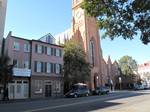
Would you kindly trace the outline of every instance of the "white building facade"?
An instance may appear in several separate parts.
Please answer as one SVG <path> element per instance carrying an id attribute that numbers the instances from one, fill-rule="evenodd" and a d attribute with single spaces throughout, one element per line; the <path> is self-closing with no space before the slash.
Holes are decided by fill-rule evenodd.
<path id="1" fill-rule="evenodd" d="M 146 62 L 143 64 L 138 65 L 138 72 L 140 76 L 141 79 L 146 82 L 150 83 L 150 61 Z"/>
<path id="2" fill-rule="evenodd" d="M 65 31 L 58 34 L 54 36 L 56 40 L 55 41 L 56 44 L 59 45 L 65 44 L 66 41 L 71 39 L 72 37 L 72 32 L 71 28 L 66 30 Z"/>

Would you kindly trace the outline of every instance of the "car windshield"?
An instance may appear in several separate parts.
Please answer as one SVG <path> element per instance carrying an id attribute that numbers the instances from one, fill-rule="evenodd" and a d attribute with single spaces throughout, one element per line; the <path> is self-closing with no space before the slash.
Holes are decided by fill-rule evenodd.
<path id="1" fill-rule="evenodd" d="M 99 86 L 101 87 L 97 87 L 96 89 L 107 89 L 107 87 L 103 86 Z"/>
<path id="2" fill-rule="evenodd" d="M 70 90 L 70 92 L 76 92 L 77 90 L 78 89 L 74 89 Z"/>

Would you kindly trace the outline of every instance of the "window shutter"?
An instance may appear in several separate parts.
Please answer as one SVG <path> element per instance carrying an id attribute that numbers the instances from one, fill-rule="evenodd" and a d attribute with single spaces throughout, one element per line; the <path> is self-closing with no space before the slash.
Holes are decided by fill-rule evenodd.
<path id="1" fill-rule="evenodd" d="M 54 69 L 53 67 L 54 70 L 54 73 L 56 73 L 56 64 L 52 64 L 54 65 Z"/>
<path id="2" fill-rule="evenodd" d="M 42 46 L 42 53 L 44 53 L 44 46 Z"/>
<path id="3" fill-rule="evenodd" d="M 45 63 L 41 62 L 41 72 L 44 72 L 44 64 Z"/>
<path id="4" fill-rule="evenodd" d="M 34 72 L 37 72 L 37 61 L 35 61 L 34 64 Z"/>
<path id="5" fill-rule="evenodd" d="M 56 56 L 56 48 L 54 48 L 54 56 Z"/>
<path id="6" fill-rule="evenodd" d="M 37 53 L 37 52 L 38 47 L 36 43 L 35 48 L 35 53 Z"/>
<path id="7" fill-rule="evenodd" d="M 47 62 L 45 62 L 45 66 L 44 69 L 45 71 L 43 72 L 47 72 Z"/>
<path id="8" fill-rule="evenodd" d="M 51 48 L 51 53 L 52 57 L 54 54 L 53 51 L 54 53 L 54 49 L 52 48 Z"/>
<path id="9" fill-rule="evenodd" d="M 60 68 L 60 75 L 62 72 L 62 66 L 63 65 L 59 64 Z"/>
<path id="10" fill-rule="evenodd" d="M 53 68 L 54 68 L 53 63 L 51 63 L 51 73 L 54 73 Z"/>
<path id="11" fill-rule="evenodd" d="M 59 56 L 62 57 L 62 50 L 60 48 L 59 52 Z"/>
<path id="12" fill-rule="evenodd" d="M 45 47 L 45 54 L 47 54 L 47 47 Z"/>

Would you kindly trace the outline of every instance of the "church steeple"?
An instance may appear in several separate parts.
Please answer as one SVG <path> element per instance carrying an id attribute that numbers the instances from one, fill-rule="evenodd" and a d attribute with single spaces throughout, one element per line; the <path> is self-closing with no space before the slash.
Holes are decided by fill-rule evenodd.
<path id="1" fill-rule="evenodd" d="M 78 6 L 80 6 L 80 4 L 85 0 L 72 0 L 72 8 L 74 8 Z"/>
<path id="2" fill-rule="evenodd" d="M 86 54 L 86 59 L 92 66 L 91 79 L 91 83 L 90 83 L 91 88 L 95 88 L 97 85 L 102 84 L 102 79 L 99 77 L 103 77 L 101 75 L 101 65 L 102 51 L 100 45 L 100 40 L 98 28 L 96 22 L 96 18 L 87 16 L 85 13 L 85 10 L 80 7 L 84 0 L 72 0 L 72 6 L 73 20 L 72 27 L 73 35 L 74 39 L 82 41 L 84 50 Z M 98 80 L 93 78 L 98 77 L 100 78 Z"/>

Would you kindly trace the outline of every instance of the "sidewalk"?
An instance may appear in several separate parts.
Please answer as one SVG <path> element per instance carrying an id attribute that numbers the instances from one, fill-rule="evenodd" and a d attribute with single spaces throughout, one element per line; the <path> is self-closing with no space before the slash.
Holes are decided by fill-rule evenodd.
<path id="1" fill-rule="evenodd" d="M 55 95 L 54 97 L 50 97 L 40 98 L 35 98 L 21 99 L 13 99 L 5 101 L 0 100 L 0 104 L 13 103 L 26 102 L 38 101 L 43 100 L 56 100 L 64 98 L 64 96 L 58 96 L 56 97 Z M 115 91 L 110 91 L 110 93 L 115 93 L 120 92 L 118 93 L 122 92 L 126 92 L 129 90 L 113 90 Z"/>
<path id="2" fill-rule="evenodd" d="M 61 96 L 63 97 L 57 97 L 59 96 L 55 97 L 51 97 L 39 98 L 35 98 L 21 99 L 17 99 L 5 100 L 6 101 L 0 100 L 0 104 L 13 103 L 26 102 L 36 101 L 45 100 L 55 100 L 60 99 L 65 97 Z"/>

